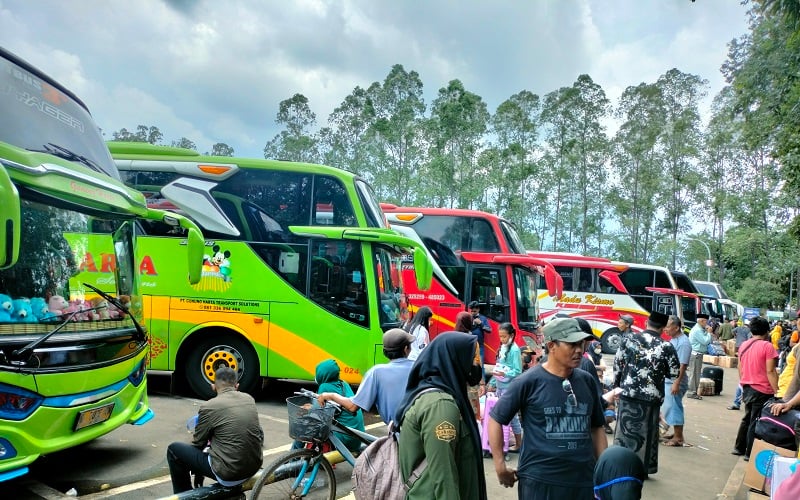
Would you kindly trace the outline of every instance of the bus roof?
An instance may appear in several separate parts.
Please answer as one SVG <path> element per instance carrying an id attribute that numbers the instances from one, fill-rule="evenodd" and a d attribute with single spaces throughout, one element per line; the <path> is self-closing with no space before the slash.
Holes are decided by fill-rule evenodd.
<path id="1" fill-rule="evenodd" d="M 171 147 L 139 142 L 107 141 L 106 143 L 120 170 L 129 170 L 144 167 L 155 169 L 161 168 L 165 171 L 176 171 L 167 166 L 154 164 L 153 156 L 162 157 L 156 162 L 169 162 L 170 160 L 195 164 L 189 171 L 180 171 L 181 174 L 207 178 L 224 179 L 230 176 L 237 166 L 258 169 L 279 169 L 283 171 L 306 172 L 311 168 L 316 172 L 338 177 L 342 179 L 349 179 L 360 178 L 357 174 L 330 166 L 316 164 L 267 159 L 202 155 L 191 149 Z"/>
<path id="2" fill-rule="evenodd" d="M 575 253 L 565 252 L 543 251 L 529 251 L 527 253 L 532 256 L 550 259 L 567 259 L 575 261 L 600 262 L 611 262 L 611 260 L 606 258 L 601 257 L 587 256 Z"/>
<path id="3" fill-rule="evenodd" d="M 413 221 L 407 220 L 395 220 L 396 218 L 391 218 L 390 214 L 408 213 L 411 214 L 444 216 L 465 216 L 506 221 L 506 219 L 494 214 L 477 210 L 454 208 L 413 207 L 398 206 L 390 203 L 385 203 L 381 202 L 381 209 L 385 212 L 392 222 L 409 223 L 413 223 Z"/>

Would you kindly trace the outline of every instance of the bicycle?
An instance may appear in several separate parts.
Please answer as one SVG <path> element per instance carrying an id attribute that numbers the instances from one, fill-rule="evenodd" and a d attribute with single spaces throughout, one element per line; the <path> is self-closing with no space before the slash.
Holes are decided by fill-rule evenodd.
<path id="1" fill-rule="evenodd" d="M 338 404 L 328 401 L 324 407 L 316 407 L 317 393 L 302 389 L 286 400 L 289 417 L 289 434 L 291 438 L 306 443 L 306 448 L 289 451 L 277 459 L 264 469 L 252 489 L 250 499 L 323 499 L 334 500 L 336 495 L 336 481 L 331 461 L 340 462 L 339 457 L 354 467 L 356 458 L 332 431 L 340 432 L 357 438 L 364 446 L 374 442 L 376 437 L 341 424 L 336 418 L 343 410 Z"/>

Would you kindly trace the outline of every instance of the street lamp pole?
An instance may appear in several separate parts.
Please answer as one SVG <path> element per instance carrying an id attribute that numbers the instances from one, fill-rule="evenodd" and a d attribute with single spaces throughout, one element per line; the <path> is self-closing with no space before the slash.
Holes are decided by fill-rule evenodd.
<path id="1" fill-rule="evenodd" d="M 686 239 L 699 242 L 706 248 L 707 252 L 708 258 L 705 263 L 707 268 L 707 281 L 711 281 L 711 266 L 713 265 L 713 261 L 711 257 L 710 247 L 702 240 L 695 238 L 689 237 Z"/>

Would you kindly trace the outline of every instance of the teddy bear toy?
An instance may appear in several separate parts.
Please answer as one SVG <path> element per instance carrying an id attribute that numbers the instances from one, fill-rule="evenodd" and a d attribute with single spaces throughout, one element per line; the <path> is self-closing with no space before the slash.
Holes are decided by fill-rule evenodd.
<path id="1" fill-rule="evenodd" d="M 0 322 L 5 323 L 12 321 L 11 316 L 12 311 L 13 313 L 13 305 L 12 300 L 10 296 L 4 294 L 0 294 Z"/>
<path id="2" fill-rule="evenodd" d="M 39 322 L 45 321 L 49 321 L 55 319 L 55 315 L 50 312 L 48 304 L 43 297 L 34 297 L 30 299 L 31 308 L 35 317 L 36 317 Z"/>
<path id="3" fill-rule="evenodd" d="M 26 299 L 15 299 L 12 301 L 13 307 L 13 311 L 11 315 L 13 322 L 20 323 L 37 323 L 38 321 L 32 311 L 30 300 Z"/>
<path id="4" fill-rule="evenodd" d="M 107 301 L 101 297 L 96 297 L 91 300 L 92 309 L 94 314 L 92 319 L 96 320 L 106 320 L 110 319 L 109 305 Z"/>
<path id="5" fill-rule="evenodd" d="M 64 297 L 60 295 L 54 295 L 49 298 L 48 303 L 48 310 L 52 313 L 54 317 L 58 317 L 62 316 L 69 305 Z"/>

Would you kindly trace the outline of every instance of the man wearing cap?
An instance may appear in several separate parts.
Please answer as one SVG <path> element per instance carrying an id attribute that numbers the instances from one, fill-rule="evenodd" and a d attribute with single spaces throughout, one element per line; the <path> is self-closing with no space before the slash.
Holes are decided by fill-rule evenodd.
<path id="1" fill-rule="evenodd" d="M 607 446 L 604 428 L 603 407 L 594 375 L 578 369 L 583 353 L 584 342 L 592 336 L 584 332 L 574 318 L 556 318 L 545 326 L 543 331 L 548 360 L 522 373 L 506 390 L 490 413 L 488 426 L 489 440 L 496 472 L 501 485 L 511 487 L 519 480 L 519 498 L 554 498 L 593 499 L 593 469 L 597 459 Z M 504 459 L 502 425 L 507 425 L 518 411 L 523 423 L 523 444 L 517 470 L 509 469 Z"/>
<path id="2" fill-rule="evenodd" d="M 692 352 L 689 363 L 688 370 L 689 375 L 688 380 L 689 384 L 687 396 L 689 398 L 701 400 L 701 396 L 697 394 L 703 363 L 703 356 L 708 353 L 708 346 L 712 340 L 709 330 L 708 322 L 709 316 L 703 313 L 697 315 L 697 321 L 690 331 L 689 336 Z"/>
<path id="3" fill-rule="evenodd" d="M 399 328 L 387 330 L 383 337 L 383 353 L 390 360 L 389 364 L 377 364 L 367 371 L 356 393 L 351 399 L 332 392 L 326 392 L 319 395 L 318 401 L 322 405 L 329 400 L 334 401 L 352 413 L 359 409 L 370 412 L 374 406 L 384 422 L 388 425 L 394 416 L 404 395 L 408 377 L 414 362 L 408 359 L 414 336 Z"/>
<path id="4" fill-rule="evenodd" d="M 632 449 L 641 458 L 647 474 L 657 473 L 658 468 L 659 424 L 660 407 L 665 399 L 665 378 L 676 378 L 679 373 L 679 361 L 674 347 L 660 338 L 668 319 L 667 315 L 653 311 L 648 319 L 645 331 L 641 333 L 623 337 L 622 342 L 615 356 L 614 364 L 615 374 L 615 387 L 622 389 L 618 406 L 618 415 L 614 443 Z"/>
<path id="5" fill-rule="evenodd" d="M 619 316 L 618 324 L 618 328 L 621 334 L 632 333 L 632 326 L 634 323 L 634 319 L 631 315 L 623 314 Z"/>

